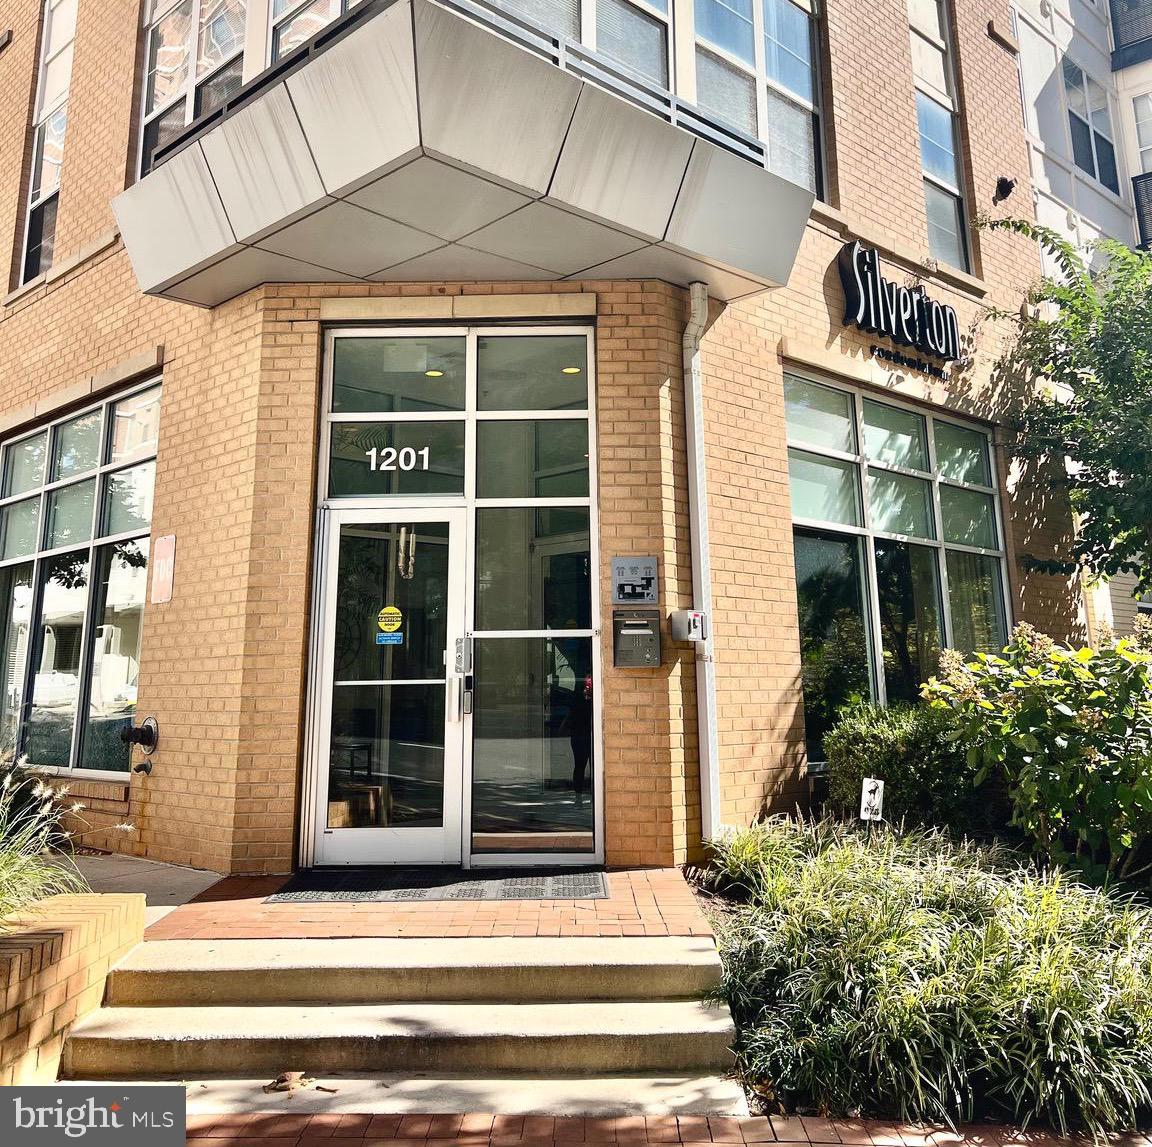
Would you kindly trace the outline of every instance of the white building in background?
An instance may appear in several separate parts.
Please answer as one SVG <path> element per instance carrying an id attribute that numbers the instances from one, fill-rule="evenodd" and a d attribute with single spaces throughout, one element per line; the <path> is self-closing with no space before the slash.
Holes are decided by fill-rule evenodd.
<path id="1" fill-rule="evenodd" d="M 1152 0 L 1012 0 L 1012 20 L 1019 51 L 1019 70 L 1036 219 L 1081 246 L 1108 237 L 1133 245 L 1152 245 Z M 1090 631 L 1095 635 L 1105 625 L 1120 633 L 1130 632 L 1137 611 L 1151 608 L 1133 597 L 1134 578 L 1124 575 L 1086 595 Z"/>

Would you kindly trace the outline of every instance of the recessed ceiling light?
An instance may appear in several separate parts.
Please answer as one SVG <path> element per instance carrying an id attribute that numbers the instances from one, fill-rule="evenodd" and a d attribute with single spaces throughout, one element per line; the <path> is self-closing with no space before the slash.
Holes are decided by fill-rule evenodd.
<path id="1" fill-rule="evenodd" d="M 443 377 L 444 372 L 440 370 L 431 369 L 424 372 L 426 377 L 435 378 Z"/>
<path id="2" fill-rule="evenodd" d="M 562 373 L 569 375 L 573 375 L 581 373 L 581 368 L 577 366 L 569 366 L 562 368 Z"/>

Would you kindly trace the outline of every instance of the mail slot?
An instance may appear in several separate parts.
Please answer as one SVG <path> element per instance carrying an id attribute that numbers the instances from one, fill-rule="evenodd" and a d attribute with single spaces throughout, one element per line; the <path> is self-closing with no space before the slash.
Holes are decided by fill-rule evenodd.
<path id="1" fill-rule="evenodd" d="M 615 667 L 634 668 L 657 668 L 661 663 L 660 634 L 660 612 L 655 610 L 633 610 L 629 611 L 613 611 L 613 663 Z"/>

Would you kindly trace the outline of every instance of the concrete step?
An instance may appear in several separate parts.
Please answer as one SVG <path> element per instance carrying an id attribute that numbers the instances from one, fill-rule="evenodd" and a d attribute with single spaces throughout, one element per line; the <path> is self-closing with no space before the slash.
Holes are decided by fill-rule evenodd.
<path id="1" fill-rule="evenodd" d="M 453 1114 L 458 1113 L 566 1115 L 597 1117 L 680 1114 L 748 1116 L 745 1094 L 733 1079 L 708 1074 L 647 1076 L 619 1075 L 566 1077 L 429 1075 L 416 1073 L 331 1073 L 318 1075 L 314 1086 L 287 1093 L 264 1093 L 269 1076 L 240 1079 L 217 1078 L 131 1081 L 132 1085 L 175 1081 L 186 1085 L 189 1115 L 220 1113 L 339 1114 Z M 94 1080 L 68 1081 L 92 1085 Z"/>
<path id="2" fill-rule="evenodd" d="M 167 940 L 143 942 L 109 975 L 107 1003 L 122 1006 L 265 1004 L 294 1002 L 341 1003 L 416 1001 L 634 1000 L 699 998 L 717 986 L 722 968 L 712 937 L 600 938 L 516 937 L 432 939 Z"/>
<path id="3" fill-rule="evenodd" d="M 393 1071 L 441 1073 L 580 1075 L 722 1072 L 730 1068 L 734 1029 L 728 1008 L 691 1001 L 610 1001 L 518 1004 L 402 1002 L 376 1005 L 156 1007 L 103 1008 L 74 1026 L 66 1044 L 63 1071 L 65 1078 L 190 1077 L 227 1071 L 247 1075 L 289 1071 Z"/>

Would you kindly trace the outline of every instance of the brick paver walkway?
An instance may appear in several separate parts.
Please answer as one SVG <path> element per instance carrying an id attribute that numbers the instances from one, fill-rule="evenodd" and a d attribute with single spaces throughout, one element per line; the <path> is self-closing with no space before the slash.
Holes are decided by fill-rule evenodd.
<path id="1" fill-rule="evenodd" d="M 222 939 L 371 937 L 618 936 L 711 935 L 711 931 L 679 869 L 624 869 L 608 873 L 609 899 L 561 900 L 398 902 L 386 903 L 355 902 L 267 904 L 262 901 L 285 883 L 288 877 L 227 877 L 191 901 L 174 910 L 147 930 L 146 939 Z"/>
<path id="2" fill-rule="evenodd" d="M 577 1144 L 634 1146 L 678 1144 L 693 1147 L 717 1143 L 740 1144 L 778 1143 L 798 1147 L 842 1144 L 863 1147 L 1051 1147 L 1066 1142 L 1042 1130 L 1020 1131 L 999 1125 L 978 1124 L 953 1132 L 948 1129 L 904 1126 L 872 1121 L 833 1121 L 803 1117 L 755 1117 L 744 1119 L 691 1116 L 626 1117 L 600 1119 L 472 1115 L 213 1115 L 189 1117 L 189 1142 L 200 1147 L 425 1147 L 572 1147 Z M 1117 1147 L 1152 1147 L 1152 1140 L 1140 1134 L 1110 1138 Z"/>

